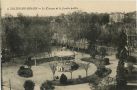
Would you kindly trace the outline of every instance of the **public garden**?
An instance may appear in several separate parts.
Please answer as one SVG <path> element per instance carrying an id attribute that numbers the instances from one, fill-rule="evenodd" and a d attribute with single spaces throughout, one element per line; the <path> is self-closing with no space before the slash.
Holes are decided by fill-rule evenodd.
<path id="1" fill-rule="evenodd" d="M 3 19 L 3 27 L 4 25 L 2 40 L 2 86 L 2 90 L 65 90 L 74 90 L 74 88 L 81 90 L 85 89 L 86 90 L 136 90 L 137 85 L 137 51 L 136 42 L 137 40 L 136 35 L 130 35 L 135 33 L 135 24 L 134 20 L 129 16 L 120 22 L 110 22 L 109 18 L 109 14 L 98 14 L 79 12 L 75 12 L 67 15 L 62 15 L 55 17 L 31 17 L 23 16 L 20 12 L 15 18 L 9 15 Z M 126 15 L 133 14 L 135 13 L 129 13 Z M 130 31 L 132 28 L 132 32 Z"/>
<path id="2" fill-rule="evenodd" d="M 18 65 L 14 65 L 14 62 L 12 65 L 8 66 L 8 63 L 6 68 L 6 64 L 4 68 L 4 65 L 2 71 L 4 76 L 3 78 L 4 82 L 3 82 L 5 86 L 9 87 L 9 81 L 10 79 L 11 87 L 11 88 L 15 88 L 12 90 L 16 89 L 15 90 L 21 89 L 19 90 L 24 90 L 23 85 L 26 80 L 31 80 L 35 82 L 35 88 L 38 88 L 34 90 L 39 90 L 40 88 L 41 83 L 45 82 L 45 80 L 53 80 L 53 78 L 56 78 L 54 76 L 57 76 L 60 77 L 62 73 L 66 75 L 69 81 L 70 80 L 78 81 L 74 83 L 74 84 L 82 84 L 85 85 L 82 83 L 88 83 L 88 81 L 81 80 L 82 82 L 76 80 L 74 79 L 82 78 L 80 79 L 91 76 L 93 79 L 94 77 L 97 78 L 94 75 L 95 71 L 96 73 L 97 68 L 95 64 L 94 63 L 90 63 L 88 66 L 88 62 L 82 61 L 81 58 L 89 58 L 90 56 L 90 55 L 83 53 L 78 52 L 75 57 L 76 58 L 69 61 L 72 62 L 76 62 L 79 66 L 76 70 L 64 71 L 55 71 L 55 75 L 53 76 L 53 72 L 52 71 L 51 67 L 49 67 L 53 64 L 57 64 L 55 63 L 60 62 L 60 60 L 58 61 L 54 61 L 46 62 L 46 61 L 43 63 L 36 65 L 38 66 L 33 65 L 31 68 L 33 72 L 33 76 L 31 77 L 27 77 L 27 78 L 19 76 L 17 73 L 19 69 L 22 65 L 23 64 Z M 88 71 L 86 76 L 86 72 L 84 66 L 86 67 L 87 66 Z M 62 84 L 58 84 L 58 82 L 56 82 L 57 86 L 58 88 L 58 85 L 65 86 Z M 72 54 L 74 53 L 69 51 L 69 56 L 71 52 Z M 70 83 L 70 85 L 74 85 L 73 84 L 73 83 Z M 58 81 L 60 80 L 56 80 L 52 82 Z M 16 63 L 16 60 L 13 61 Z M 57 52 L 61 52 L 63 51 L 59 51 Z M 71 73 L 72 71 L 72 75 L 71 77 Z M 60 64 L 59 66 L 61 66 Z"/>

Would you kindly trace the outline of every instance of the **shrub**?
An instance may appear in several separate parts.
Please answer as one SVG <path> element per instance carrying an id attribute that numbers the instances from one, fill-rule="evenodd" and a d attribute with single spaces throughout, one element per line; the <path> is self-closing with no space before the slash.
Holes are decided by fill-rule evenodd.
<path id="1" fill-rule="evenodd" d="M 30 80 L 26 80 L 24 84 L 24 86 L 25 90 L 34 90 L 35 83 L 34 82 Z"/>
<path id="2" fill-rule="evenodd" d="M 9 51 L 9 50 L 2 49 L 2 51 L 1 55 L 2 55 L 1 59 L 1 63 L 10 62 L 11 60 L 11 55 Z"/>
<path id="3" fill-rule="evenodd" d="M 127 58 L 128 68 L 127 66 L 128 73 L 130 73 L 131 74 L 134 68 L 134 66 L 133 66 L 137 61 L 136 57 L 132 56 L 128 56 Z"/>
<path id="4" fill-rule="evenodd" d="M 134 63 L 136 63 L 137 61 L 136 57 L 132 56 L 128 56 L 127 58 L 127 62 Z"/>
<path id="5" fill-rule="evenodd" d="M 54 90 L 55 88 L 52 83 L 51 81 L 47 81 L 43 83 L 42 84 L 40 88 L 40 90 Z"/>
<path id="6" fill-rule="evenodd" d="M 100 47 L 99 52 L 99 53 L 103 59 L 106 55 L 106 53 L 107 51 L 105 47 Z"/>
<path id="7" fill-rule="evenodd" d="M 58 75 L 56 78 L 57 79 L 59 79 Z"/>
<path id="8" fill-rule="evenodd" d="M 67 82 L 67 76 L 64 74 L 62 74 L 60 78 L 60 83 L 62 84 L 66 84 Z"/>
<path id="9" fill-rule="evenodd" d="M 110 64 L 109 59 L 110 58 L 104 58 L 103 62 L 104 60 L 104 65 L 109 65 Z"/>
<path id="10" fill-rule="evenodd" d="M 30 68 L 26 68 L 23 66 L 22 65 L 18 71 L 18 75 L 22 77 L 32 77 L 33 76 L 33 72 Z"/>
<path id="11" fill-rule="evenodd" d="M 77 77 L 80 79 L 83 77 L 80 75 Z"/>
<path id="12" fill-rule="evenodd" d="M 128 73 L 132 74 L 131 73 L 133 72 L 134 66 L 133 67 L 132 63 L 128 63 L 128 65 L 127 69 Z"/>
<path id="13" fill-rule="evenodd" d="M 108 69 L 104 67 L 100 67 L 102 68 L 98 68 L 98 69 L 95 73 L 97 76 L 102 77 L 103 77 L 110 73 Z"/>
<path id="14" fill-rule="evenodd" d="M 80 66 L 76 63 L 75 63 L 71 66 L 71 70 L 77 70 L 79 67 Z"/>
<path id="15" fill-rule="evenodd" d="M 26 68 L 24 66 L 20 66 L 21 71 L 22 70 Z"/>

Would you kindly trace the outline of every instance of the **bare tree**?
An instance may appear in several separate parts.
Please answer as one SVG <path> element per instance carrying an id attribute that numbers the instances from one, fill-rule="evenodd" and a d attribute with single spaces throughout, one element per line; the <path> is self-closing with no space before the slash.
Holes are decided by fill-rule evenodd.
<path id="1" fill-rule="evenodd" d="M 86 73 L 86 78 L 88 74 L 88 68 L 89 70 L 90 63 L 86 63 L 88 64 L 82 64 L 82 67 L 85 69 Z"/>
<path id="2" fill-rule="evenodd" d="M 69 71 L 71 75 L 71 80 L 72 78 L 72 76 L 73 70 L 71 70 Z"/>
<path id="3" fill-rule="evenodd" d="M 56 70 L 56 64 L 54 64 L 50 63 L 49 65 L 53 74 L 53 79 L 54 81 L 54 77 Z"/>

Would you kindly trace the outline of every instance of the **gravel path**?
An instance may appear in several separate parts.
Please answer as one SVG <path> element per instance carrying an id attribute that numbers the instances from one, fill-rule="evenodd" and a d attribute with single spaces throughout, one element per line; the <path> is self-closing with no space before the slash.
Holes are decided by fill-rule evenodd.
<path id="1" fill-rule="evenodd" d="M 35 90 L 40 90 L 40 87 L 41 83 L 42 83 L 47 80 L 51 80 L 53 79 L 51 70 L 48 64 L 49 63 L 44 63 L 38 66 L 32 66 L 32 68 L 34 76 L 30 78 L 24 78 L 17 75 L 17 72 L 20 66 L 18 64 L 17 66 L 3 67 L 2 72 L 3 70 L 3 76 L 4 74 L 3 79 L 4 83 L 5 87 L 4 85 L 4 90 L 9 90 L 9 81 L 10 79 L 11 83 L 12 90 L 24 90 L 23 85 L 26 79 L 27 80 L 33 80 L 35 83 Z M 64 90 L 65 87 L 65 90 L 74 90 L 74 88 L 79 88 L 78 90 L 82 90 L 83 89 L 79 89 L 85 87 L 85 90 L 89 90 L 90 89 L 86 86 L 88 86 L 88 84 L 81 84 L 83 85 L 79 85 L 63 86 L 56 86 L 58 87 L 54 90 Z M 79 74 L 80 75 L 83 77 L 87 76 L 86 75 L 86 74 L 85 70 L 79 69 L 73 72 L 73 78 L 78 78 Z M 96 70 L 96 66 L 95 65 L 91 63 L 88 71 L 88 75 L 92 75 Z M 89 55 L 85 54 L 78 53 L 76 56 L 76 61 L 79 62 L 83 63 L 84 62 L 80 60 L 80 58 L 85 57 L 89 57 Z M 66 74 L 67 77 L 70 78 L 70 73 L 67 72 L 63 74 Z M 87 87 L 88 89 L 86 89 Z"/>

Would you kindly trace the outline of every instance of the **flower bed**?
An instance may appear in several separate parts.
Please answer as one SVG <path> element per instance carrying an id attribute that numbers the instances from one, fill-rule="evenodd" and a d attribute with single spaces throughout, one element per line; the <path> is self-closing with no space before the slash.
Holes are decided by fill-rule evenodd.
<path id="1" fill-rule="evenodd" d="M 37 59 L 37 65 L 48 62 L 61 60 L 73 60 L 75 58 L 71 56 L 58 57 L 56 55 L 55 57 L 45 58 Z M 34 66 L 34 59 L 32 63 L 33 63 Z"/>
<path id="2" fill-rule="evenodd" d="M 86 77 L 73 79 L 68 79 L 66 84 L 62 84 L 58 81 L 60 80 L 55 80 L 51 81 L 53 85 L 59 86 L 70 85 L 80 84 L 87 83 L 94 83 L 94 82 L 96 79 L 98 83 L 102 78 L 103 78 L 107 76 L 111 73 L 111 70 L 109 69 L 105 69 L 108 71 L 106 72 L 105 72 L 103 77 L 98 77 L 98 75 L 94 74 Z"/>
<path id="3" fill-rule="evenodd" d="M 31 68 L 26 68 L 23 66 L 22 65 L 18 71 L 18 75 L 22 77 L 26 77 L 26 78 L 34 76 L 33 75 L 33 70 L 32 72 Z"/>

